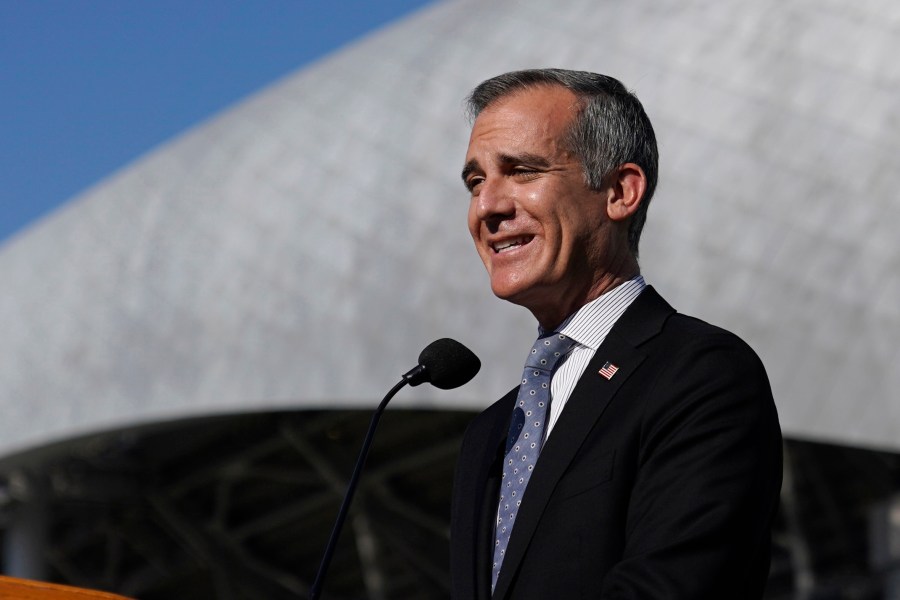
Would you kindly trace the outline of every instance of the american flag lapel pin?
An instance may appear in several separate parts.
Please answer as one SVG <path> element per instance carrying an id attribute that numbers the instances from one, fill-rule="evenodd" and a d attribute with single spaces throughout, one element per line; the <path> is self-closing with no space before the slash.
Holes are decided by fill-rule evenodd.
<path id="1" fill-rule="evenodd" d="M 612 363 L 607 360 L 604 365 L 600 368 L 599 373 L 602 376 L 609 381 L 613 377 L 618 370 L 618 367 Z"/>

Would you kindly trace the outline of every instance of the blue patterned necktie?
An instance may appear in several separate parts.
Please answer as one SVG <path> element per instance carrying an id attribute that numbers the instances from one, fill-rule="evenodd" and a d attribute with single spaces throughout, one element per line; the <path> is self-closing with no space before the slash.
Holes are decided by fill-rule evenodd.
<path id="1" fill-rule="evenodd" d="M 506 446 L 497 520 L 492 572 L 492 592 L 495 587 L 519 506 L 542 446 L 547 412 L 550 402 L 550 384 L 552 373 L 562 357 L 577 343 L 573 340 L 555 332 L 536 341 L 528 357 L 511 422 Z"/>

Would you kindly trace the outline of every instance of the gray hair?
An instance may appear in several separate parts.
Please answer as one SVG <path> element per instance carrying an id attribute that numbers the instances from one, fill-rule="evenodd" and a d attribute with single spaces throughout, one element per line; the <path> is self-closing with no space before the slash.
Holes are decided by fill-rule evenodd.
<path id="1" fill-rule="evenodd" d="M 567 135 L 569 147 L 580 159 L 588 188 L 599 191 L 603 189 L 605 180 L 620 165 L 631 162 L 641 167 L 647 179 L 647 187 L 637 210 L 632 216 L 628 231 L 628 241 L 631 252 L 637 258 L 639 240 L 646 218 L 647 211 L 657 183 L 658 165 L 658 151 L 653 127 L 639 100 L 614 78 L 590 72 L 555 69 L 533 69 L 506 73 L 487 80 L 478 85 L 467 98 L 468 115 L 472 121 L 487 107 L 498 99 L 518 91 L 534 87 L 559 85 L 573 92 L 583 104 Z"/>

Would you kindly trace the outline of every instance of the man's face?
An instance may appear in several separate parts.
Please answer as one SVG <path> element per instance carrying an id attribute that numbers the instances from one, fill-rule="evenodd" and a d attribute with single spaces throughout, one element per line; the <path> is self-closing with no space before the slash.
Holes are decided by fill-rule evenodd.
<path id="1" fill-rule="evenodd" d="M 567 147 L 564 135 L 578 109 L 577 99 L 570 91 L 558 86 L 543 86 L 516 92 L 497 100 L 481 112 L 474 124 L 462 176 L 471 193 L 468 222 L 471 235 L 489 274 L 493 292 L 499 297 L 524 306 L 532 311 L 544 327 L 555 327 L 561 320 L 598 295 L 609 254 L 610 222 L 606 214 L 607 191 L 591 191 L 587 186 L 580 161 Z"/>

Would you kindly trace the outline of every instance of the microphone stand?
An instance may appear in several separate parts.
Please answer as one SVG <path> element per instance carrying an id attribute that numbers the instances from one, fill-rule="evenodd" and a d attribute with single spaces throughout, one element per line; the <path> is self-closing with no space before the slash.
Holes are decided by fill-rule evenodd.
<path id="1" fill-rule="evenodd" d="M 424 371 L 423 365 L 419 365 L 403 376 L 403 380 L 396 384 L 387 394 L 377 408 L 373 415 L 351 478 L 332 531 L 317 574 L 309 594 L 309 600 L 318 600 L 337 542 L 339 535 L 344 523 L 371 445 L 378 422 L 388 403 L 401 388 L 408 383 L 415 385 L 414 381 L 418 375 Z"/>

